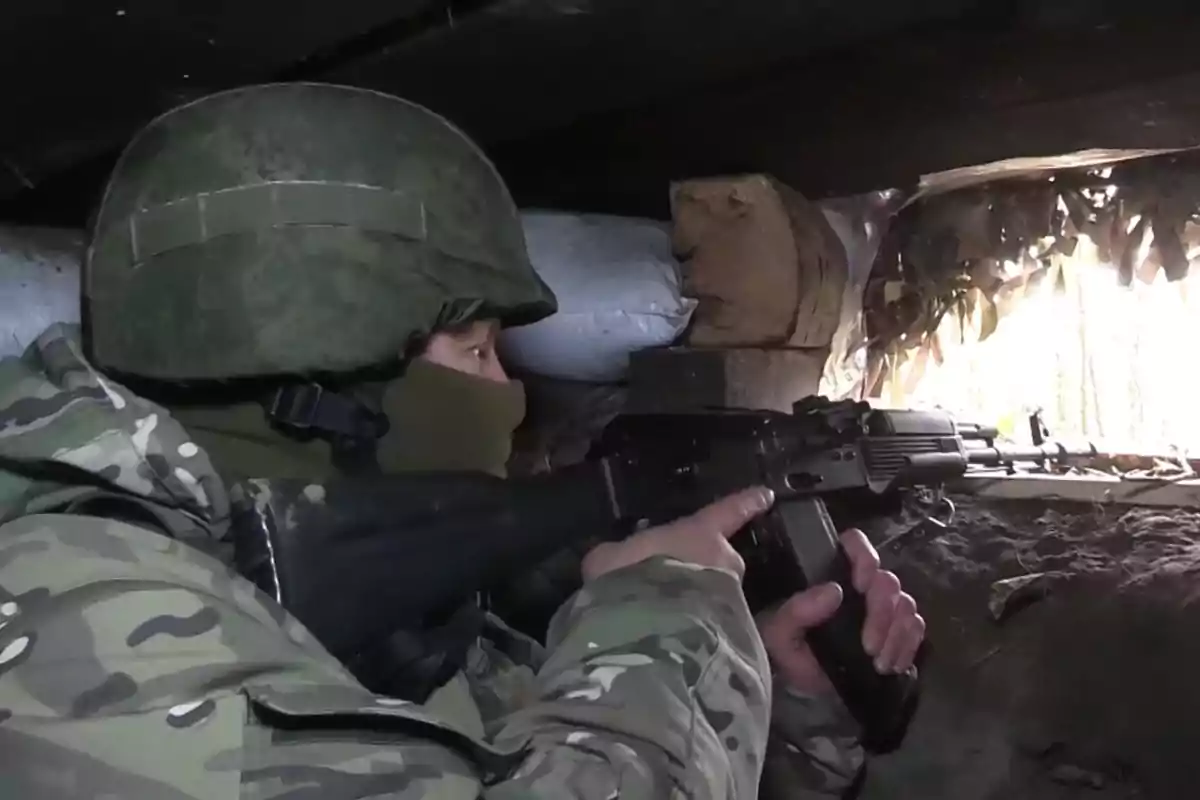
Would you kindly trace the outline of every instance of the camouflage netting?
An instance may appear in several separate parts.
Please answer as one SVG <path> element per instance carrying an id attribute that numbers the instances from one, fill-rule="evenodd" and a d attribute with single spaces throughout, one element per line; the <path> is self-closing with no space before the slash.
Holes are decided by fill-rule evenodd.
<path id="1" fill-rule="evenodd" d="M 912 518 L 880 525 L 879 537 L 897 536 L 884 555 L 922 605 L 933 649 L 925 666 L 925 699 L 904 750 L 876 762 L 863 800 L 1043 800 L 1143 798 L 1174 800 L 1195 796 L 1195 756 L 1192 735 L 1200 710 L 1194 675 L 1200 655 L 1200 608 L 1193 601 L 1200 596 L 1200 513 L 1177 510 L 957 497 L 958 518 L 947 530 L 911 529 Z"/>
<path id="2" fill-rule="evenodd" d="M 1082 236 L 1096 244 L 1099 259 L 1122 285 L 1154 280 L 1161 271 L 1170 282 L 1183 278 L 1200 252 L 1200 155 L 1190 152 L 1129 160 L 1115 164 L 1029 174 L 920 195 L 895 217 L 878 255 L 864 297 L 865 328 L 868 341 L 867 396 L 871 396 L 887 371 L 912 358 L 941 360 L 935 332 L 947 314 L 965 318 L 980 313 L 983 339 L 1029 290 L 1047 282 L 1062 287 L 1061 262 L 1073 254 Z"/>

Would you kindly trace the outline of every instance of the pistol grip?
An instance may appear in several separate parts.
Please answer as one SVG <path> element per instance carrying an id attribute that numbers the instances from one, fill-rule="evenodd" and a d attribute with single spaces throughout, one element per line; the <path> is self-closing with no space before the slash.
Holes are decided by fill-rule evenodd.
<path id="1" fill-rule="evenodd" d="M 898 747 L 906 732 L 919 698 L 919 683 L 915 672 L 883 675 L 876 671 L 873 660 L 862 647 L 862 631 L 866 616 L 866 598 L 853 587 L 851 562 L 840 544 L 837 532 L 822 500 L 816 496 L 785 501 L 777 507 L 798 567 L 803 574 L 802 589 L 831 581 L 838 583 L 843 590 L 843 600 L 834 616 L 824 624 L 808 632 L 806 641 L 850 713 L 860 725 L 862 746 L 874 753 L 888 752 Z"/>

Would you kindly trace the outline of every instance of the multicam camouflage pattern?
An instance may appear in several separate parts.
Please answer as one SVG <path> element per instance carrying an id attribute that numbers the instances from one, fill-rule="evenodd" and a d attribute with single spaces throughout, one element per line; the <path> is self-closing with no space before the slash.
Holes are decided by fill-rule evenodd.
<path id="1" fill-rule="evenodd" d="M 774 689 L 771 729 L 760 790 L 762 800 L 827 800 L 846 796 L 847 790 L 863 777 L 866 757 L 858 737 L 857 724 L 835 695 L 812 696 L 797 691 L 777 679 Z"/>
<path id="2" fill-rule="evenodd" d="M 23 359 L 0 362 L 0 464 L 4 464 L 0 540 L 0 746 L 5 794 L 28 800 L 69 797 L 174 798 L 551 798 L 753 798 L 765 756 L 771 688 L 765 654 L 734 576 L 658 559 L 593 582 L 562 609 L 553 627 L 548 656 L 539 671 L 507 670 L 527 691 L 520 711 L 488 716 L 486 739 L 453 717 L 365 692 L 301 626 L 222 562 L 154 529 L 185 532 L 191 541 L 221 542 L 228 505 L 223 486 L 173 417 L 92 370 L 82 355 L 77 330 L 56 326 L 38 340 Z M 142 526 L 84 513 L 116 498 L 148 512 Z"/>
<path id="3" fill-rule="evenodd" d="M 229 499 L 209 460 L 163 409 L 142 399 L 97 371 L 84 357 L 79 326 L 59 324 L 47 329 L 20 358 L 0 359 L 0 464 L 11 469 L 0 469 L 0 522 L 41 511 L 67 509 L 97 495 L 117 493 L 142 505 L 178 537 L 193 534 L 215 541 L 223 536 L 229 513 Z"/>

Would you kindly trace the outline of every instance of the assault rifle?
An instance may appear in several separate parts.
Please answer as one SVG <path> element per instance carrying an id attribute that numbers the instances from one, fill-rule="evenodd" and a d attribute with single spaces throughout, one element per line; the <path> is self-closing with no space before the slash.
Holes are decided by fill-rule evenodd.
<path id="1" fill-rule="evenodd" d="M 509 481 L 471 473 L 367 475 L 310 485 L 308 480 L 248 481 L 234 492 L 233 535 L 238 569 L 303 622 L 372 691 L 420 701 L 455 672 L 481 628 L 471 597 L 509 585 L 537 563 L 583 541 L 624 538 L 643 521 L 664 522 L 692 512 L 724 494 L 757 484 L 776 490 L 775 508 L 732 540 L 747 562 L 745 592 L 755 613 L 815 583 L 836 579 L 846 592 L 837 616 L 808 637 L 815 654 L 863 731 L 863 744 L 878 753 L 897 747 L 915 707 L 917 688 L 914 675 L 880 676 L 862 649 L 863 598 L 850 587 L 847 562 L 836 532 L 880 511 L 879 501 L 892 502 L 904 486 L 939 484 L 964 474 L 970 462 L 991 463 L 1005 456 L 980 426 L 960 426 L 941 412 L 872 410 L 867 404 L 811 398 L 797 404 L 793 414 L 765 411 L 720 411 L 691 414 L 620 416 L 607 428 L 589 460 L 557 473 Z"/>
<path id="2" fill-rule="evenodd" d="M 1033 448 L 1011 448 L 997 443 L 996 429 L 957 421 L 942 411 L 872 409 L 867 403 L 810 397 L 796 403 L 792 412 L 730 410 L 620 416 L 605 430 L 593 453 L 616 476 L 618 518 L 661 523 L 691 512 L 732 491 L 752 485 L 766 485 L 777 493 L 774 508 L 732 539 L 746 563 L 745 593 L 753 611 L 764 609 L 807 587 L 833 580 L 842 586 L 844 601 L 833 619 L 808 634 L 808 643 L 845 704 L 862 728 L 864 745 L 880 753 L 898 746 L 916 706 L 918 690 L 915 674 L 880 676 L 861 644 L 866 602 L 850 583 L 850 564 L 839 543 L 838 532 L 890 510 L 906 487 L 942 485 L 966 474 L 973 464 L 985 466 L 1012 465 L 1022 461 L 1057 462 L 1096 454 L 1092 446 L 1074 450 L 1046 441 L 1039 417 L 1030 420 L 1036 431 Z"/>

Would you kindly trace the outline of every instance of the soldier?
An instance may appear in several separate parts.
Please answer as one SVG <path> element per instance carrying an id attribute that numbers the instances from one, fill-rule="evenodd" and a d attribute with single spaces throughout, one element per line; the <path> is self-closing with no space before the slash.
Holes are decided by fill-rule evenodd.
<path id="1" fill-rule="evenodd" d="M 462 376 L 437 369 L 439 347 L 465 340 L 496 319 L 515 325 L 553 312 L 553 298 L 527 264 L 515 209 L 491 166 L 461 134 L 424 109 L 376 93 L 315 85 L 276 85 L 223 93 L 166 114 L 135 138 L 113 174 L 98 215 L 85 275 L 90 352 L 68 326 L 49 329 L 22 359 L 0 363 L 0 733 L 19 796 L 228 797 L 320 796 L 461 797 L 492 796 L 753 796 L 762 765 L 769 689 L 765 660 L 734 579 L 740 563 L 723 538 L 769 502 L 761 492 L 746 492 L 685 521 L 595 550 L 584 564 L 585 589 L 558 615 L 546 662 L 493 664 L 451 680 L 422 706 L 370 695 L 291 618 L 212 557 L 227 560 L 228 492 L 222 477 L 298 477 L 318 482 L 406 465 L 435 424 L 398 408 L 446 409 L 426 389 Z M 447 417 L 497 430 L 520 421 L 514 394 L 507 405 L 494 397 Z M 520 701 L 482 715 L 480 696 Z M 127 387 L 170 404 L 175 415 Z M 473 411 L 508 408 L 491 419 Z"/>
<path id="2" fill-rule="evenodd" d="M 459 219 L 456 236 L 471 232 L 492 249 L 466 260 L 441 241 L 442 254 L 416 257 L 402 238 L 403 253 L 384 257 L 376 268 L 389 281 L 403 283 L 412 299 L 401 306 L 380 302 L 385 292 L 357 284 L 318 294 L 320 309 L 301 314 L 307 297 L 297 297 L 286 318 L 317 332 L 304 341 L 351 335 L 340 330 L 353 307 L 362 318 L 362 342 L 346 346 L 346 361 L 377 367 L 379 356 L 354 361 L 358 352 L 377 352 L 380 331 L 396 326 L 393 349 L 410 357 L 402 374 L 383 383 L 294 382 L 236 404 L 228 393 L 199 403 L 194 386 L 184 395 L 188 403 L 165 401 L 226 478 L 273 476 L 315 480 L 330 474 L 330 464 L 352 474 L 367 464 L 388 473 L 412 470 L 469 469 L 504 476 L 513 434 L 525 414 L 522 385 L 508 380 L 495 348 L 499 327 L 529 323 L 548 313 L 553 297 L 528 264 L 517 213 L 498 178 L 487 167 L 488 182 L 450 188 L 449 175 L 461 182 L 464 170 L 441 169 L 428 157 L 423 171 L 396 177 L 395 187 L 424 192 L 431 220 Z M 775 613 L 758 620 L 775 667 L 773 721 L 764 793 L 786 797 L 800 789 L 836 797 L 861 777 L 865 759 L 854 725 L 803 640 L 803 632 L 833 615 L 839 601 L 838 589 L 826 586 L 796 596 Z M 880 568 L 878 556 L 862 533 L 849 530 L 843 538 L 856 567 L 855 584 L 870 600 L 864 643 L 885 672 L 909 669 L 924 635 L 924 621 L 894 575 Z M 430 699 L 434 704 L 470 694 L 485 712 L 475 728 L 486 729 L 513 701 L 486 688 L 497 684 L 519 694 L 512 681 L 496 679 L 515 654 L 492 652 L 489 658 L 466 657 L 467 676 L 459 675 Z M 310 179 L 352 170 L 354 180 L 395 173 L 391 161 L 382 157 L 367 168 L 357 161 L 347 164 L 341 152 L 370 152 L 356 138 L 331 154 L 332 164 L 319 174 L 308 161 L 291 167 L 296 175 Z M 160 342 L 196 337 L 195 349 L 205 349 L 206 335 L 193 326 L 192 295 L 180 293 L 175 327 L 164 337 L 138 337 Z M 339 421 L 363 416 L 386 418 L 387 430 L 363 443 L 338 428 Z M 499 626 L 510 651 L 519 639 L 519 661 L 541 662 L 540 649 L 489 615 L 489 626 Z M 317 117 L 303 133 L 309 153 L 318 142 L 330 141 L 324 118 Z M 275 281 L 325 281 L 301 267 L 284 267 Z M 298 99 L 290 111 L 271 112 L 299 124 L 307 101 Z M 329 310 L 329 302 L 352 291 L 359 292 L 344 311 Z M 255 119 L 259 137 L 278 124 L 265 112 Z M 220 291 L 236 299 L 242 291 L 238 272 Z M 203 330 L 244 323 L 226 313 Z M 577 575 L 579 558 L 559 560 Z M 272 157 L 283 160 L 291 150 L 279 145 Z M 338 273 L 319 264 L 314 270 L 323 276 Z M 193 160 L 205 159 L 209 145 L 202 145 Z M 170 363 L 174 355 L 164 346 L 161 359 Z M 261 367 L 247 366 L 245 374 L 261 375 Z M 529 576 L 519 576 L 516 584 L 530 584 Z"/>

